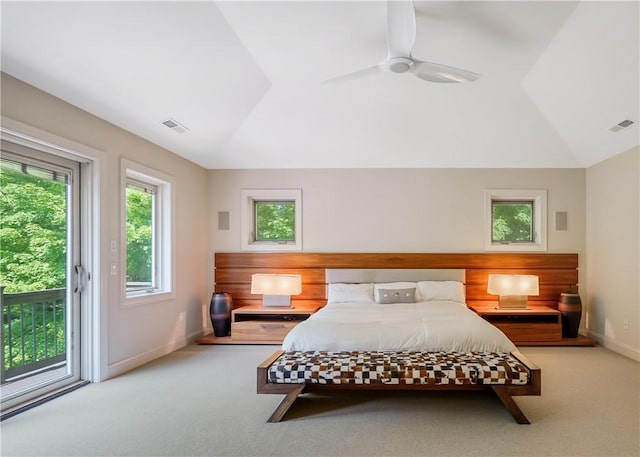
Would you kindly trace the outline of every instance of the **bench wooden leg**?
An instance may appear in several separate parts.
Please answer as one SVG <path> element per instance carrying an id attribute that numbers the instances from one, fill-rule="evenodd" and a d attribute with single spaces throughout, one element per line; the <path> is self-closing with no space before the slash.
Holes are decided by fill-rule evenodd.
<path id="1" fill-rule="evenodd" d="M 503 387 L 496 386 L 491 387 L 506 408 L 514 418 L 518 424 L 530 424 L 530 422 L 524 414 L 517 405 L 511 396 L 508 390 Z"/>
<path id="2" fill-rule="evenodd" d="M 299 395 L 302 394 L 306 387 L 305 383 L 301 385 L 288 393 L 273 413 L 268 420 L 268 422 L 280 422 L 284 416 L 293 404 Z"/>

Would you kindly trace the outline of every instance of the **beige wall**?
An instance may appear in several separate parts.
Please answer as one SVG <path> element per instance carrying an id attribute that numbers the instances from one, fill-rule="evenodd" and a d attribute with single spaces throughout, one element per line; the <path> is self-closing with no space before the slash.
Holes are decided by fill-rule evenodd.
<path id="1" fill-rule="evenodd" d="M 211 196 L 212 234 L 211 251 L 240 251 L 240 193 L 242 189 L 302 188 L 303 250 L 309 252 L 479 252 L 484 250 L 484 190 L 488 188 L 519 189 L 548 189 L 548 215 L 551 222 L 555 211 L 567 211 L 569 231 L 556 232 L 551 225 L 548 230 L 548 251 L 553 252 L 578 252 L 582 263 L 585 251 L 585 171 L 581 169 L 329 169 L 321 170 L 209 170 L 209 192 Z M 230 211 L 230 230 L 217 230 L 217 215 L 219 211 Z"/>
<path id="2" fill-rule="evenodd" d="M 604 345 L 640 361 L 640 146 L 589 168 L 586 173 L 587 229 L 587 279 L 589 286 L 586 303 L 587 325 L 591 335 L 600 340 Z M 625 319 L 629 323 L 625 329 Z"/>
<path id="3" fill-rule="evenodd" d="M 100 377 L 104 379 L 183 346 L 195 336 L 200 336 L 204 324 L 202 306 L 208 299 L 208 253 L 206 247 L 209 242 L 207 176 L 206 170 L 128 132 L 89 114 L 7 75 L 2 73 L 2 116 L 12 119 L 104 152 L 100 167 L 101 191 L 100 226 L 101 310 L 102 321 L 101 350 L 103 355 Z M 120 160 L 121 156 L 169 175 L 175 178 L 175 239 L 179 241 L 175 259 L 176 277 L 176 299 L 132 307 L 122 307 L 120 277 L 108 275 L 110 262 L 119 263 L 119 254 L 109 252 L 109 240 L 120 240 Z"/>
<path id="4" fill-rule="evenodd" d="M 583 252 L 585 244 L 585 222 L 584 169 L 346 169 L 300 170 L 209 170 L 213 235 L 212 251 L 240 251 L 240 190 L 245 189 L 301 188 L 303 204 L 303 251 L 315 252 L 471 252 L 484 250 L 484 190 L 488 188 L 505 189 L 527 189 L 542 188 L 548 190 L 548 214 L 551 222 L 555 211 L 568 211 L 568 231 L 557 232 L 550 226 L 548 232 L 548 251 L 553 252 Z M 230 231 L 217 230 L 217 211 L 230 211 Z"/>

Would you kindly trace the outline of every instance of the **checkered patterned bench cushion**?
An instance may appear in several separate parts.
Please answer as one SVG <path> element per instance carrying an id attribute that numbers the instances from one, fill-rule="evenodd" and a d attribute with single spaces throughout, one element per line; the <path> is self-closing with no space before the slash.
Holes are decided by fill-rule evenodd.
<path id="1" fill-rule="evenodd" d="M 293 351 L 286 352 L 268 368 L 268 382 L 298 384 L 306 383 L 319 384 L 404 384 L 459 385 L 486 384 L 519 385 L 528 384 L 529 373 L 526 367 L 510 354 L 506 353 L 474 352 L 334 352 L 317 351 L 311 352 Z"/>

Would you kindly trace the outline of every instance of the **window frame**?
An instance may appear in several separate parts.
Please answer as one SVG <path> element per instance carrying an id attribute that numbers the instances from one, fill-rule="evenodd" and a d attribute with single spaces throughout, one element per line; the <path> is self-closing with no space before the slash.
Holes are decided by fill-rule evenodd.
<path id="1" fill-rule="evenodd" d="M 488 189 L 484 191 L 485 209 L 485 238 L 484 242 L 486 251 L 512 251 L 523 251 L 527 252 L 532 251 L 547 251 L 547 189 Z M 497 242 L 493 241 L 493 202 L 516 202 L 518 201 L 527 202 L 532 202 L 532 232 L 533 242 L 521 241 L 501 241 Z"/>
<path id="2" fill-rule="evenodd" d="M 302 251 L 302 193 L 300 189 L 246 189 L 241 191 L 241 251 Z M 283 202 L 293 202 L 294 206 L 294 241 L 255 241 L 254 232 L 256 223 L 255 216 L 255 202 L 268 202 L 272 203 Z"/>
<path id="3" fill-rule="evenodd" d="M 121 158 L 121 240 L 120 271 L 122 298 L 123 306 L 133 306 L 175 298 L 174 235 L 173 224 L 174 207 L 173 190 L 175 186 L 174 178 L 166 174 L 126 159 Z M 127 199 L 127 186 L 130 182 L 138 186 L 145 185 L 154 188 L 153 211 L 153 233 L 152 242 L 153 256 L 152 275 L 152 288 L 134 291 L 127 291 L 127 248 L 126 229 L 127 213 L 126 209 Z"/>

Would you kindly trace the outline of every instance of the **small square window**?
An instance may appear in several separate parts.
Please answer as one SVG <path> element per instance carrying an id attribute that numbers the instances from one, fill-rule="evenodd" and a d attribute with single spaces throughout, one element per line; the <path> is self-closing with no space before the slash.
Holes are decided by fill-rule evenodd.
<path id="1" fill-rule="evenodd" d="M 489 251 L 547 251 L 546 235 L 547 231 L 546 222 L 546 211 L 547 191 L 543 189 L 535 189 L 531 190 L 485 190 L 485 249 Z"/>
<path id="2" fill-rule="evenodd" d="M 301 213 L 301 189 L 270 189 L 268 190 L 242 190 L 241 229 L 242 233 L 241 250 L 266 251 L 271 250 L 298 251 L 302 250 Z"/>
<path id="3" fill-rule="evenodd" d="M 255 222 L 254 233 L 254 241 L 279 242 L 295 242 L 295 201 L 254 201 L 254 218 Z"/>
<path id="4" fill-rule="evenodd" d="M 529 243 L 534 243 L 534 200 L 510 201 L 492 200 L 492 243 L 499 243 L 503 242 L 520 243 L 522 242 Z"/>

